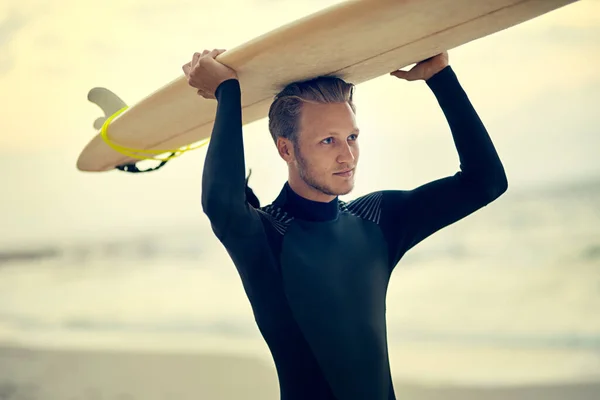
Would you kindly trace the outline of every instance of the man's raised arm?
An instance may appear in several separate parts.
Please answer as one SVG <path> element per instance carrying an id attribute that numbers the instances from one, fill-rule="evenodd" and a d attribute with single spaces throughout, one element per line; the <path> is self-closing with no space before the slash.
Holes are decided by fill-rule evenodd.
<path id="1" fill-rule="evenodd" d="M 218 103 L 214 125 L 207 151 L 202 178 L 202 208 L 209 219 L 216 236 L 221 240 L 230 233 L 243 234 L 256 232 L 256 228 L 260 227 L 260 220 L 256 210 L 246 202 L 246 186 L 242 123 L 241 90 L 235 71 L 213 59 L 225 50 L 214 50 L 210 52 L 206 50 L 201 54 L 197 52 L 192 62 L 183 66 L 190 85 L 198 89 L 198 94 L 209 99 L 215 99 Z"/>
<path id="2" fill-rule="evenodd" d="M 503 166 L 487 131 L 460 84 L 454 72 L 447 63 L 447 53 L 422 64 L 423 75 L 412 75 L 408 72 L 392 73 L 400 78 L 411 80 L 424 79 L 434 94 L 448 122 L 460 162 L 460 169 L 453 175 L 430 182 L 409 191 L 384 191 L 382 202 L 382 218 L 385 230 L 393 245 L 395 253 L 393 259 L 395 263 L 403 253 L 434 232 L 459 220 L 492 202 L 507 190 L 507 180 Z M 427 67 L 439 60 L 438 68 L 427 71 Z M 419 73 L 418 66 L 414 69 Z"/>

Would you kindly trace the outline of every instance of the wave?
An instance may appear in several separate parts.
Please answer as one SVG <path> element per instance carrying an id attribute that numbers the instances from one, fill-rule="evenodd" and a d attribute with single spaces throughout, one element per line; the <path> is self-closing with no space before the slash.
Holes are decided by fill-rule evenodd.
<path id="1" fill-rule="evenodd" d="M 125 335 L 136 334 L 158 334 L 162 335 L 199 334 L 216 335 L 220 337 L 257 339 L 261 336 L 252 320 L 243 321 L 224 318 L 203 321 L 175 320 L 158 322 L 138 321 L 99 320 L 80 318 L 70 318 L 55 322 L 46 322 L 32 318 L 6 314 L 0 316 L 0 323 L 10 326 L 13 330 L 38 331 L 49 331 L 58 329 L 74 332 L 87 332 L 91 334 L 114 333 L 121 333 Z M 395 328 L 389 332 L 389 340 L 396 343 L 417 342 L 433 342 L 438 343 L 502 347 L 587 349 L 600 352 L 600 332 L 585 334 L 574 332 L 455 332 L 439 330 L 412 330 L 407 328 L 399 329 Z"/>

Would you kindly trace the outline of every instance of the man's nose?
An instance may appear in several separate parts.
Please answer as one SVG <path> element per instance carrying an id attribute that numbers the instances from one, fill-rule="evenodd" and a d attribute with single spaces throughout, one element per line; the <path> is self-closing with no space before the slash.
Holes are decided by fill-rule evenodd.
<path id="1" fill-rule="evenodd" d="M 340 153 L 339 153 L 337 161 L 340 163 L 353 163 L 355 159 L 355 158 L 352 147 L 346 143 L 341 146 L 341 148 Z"/>

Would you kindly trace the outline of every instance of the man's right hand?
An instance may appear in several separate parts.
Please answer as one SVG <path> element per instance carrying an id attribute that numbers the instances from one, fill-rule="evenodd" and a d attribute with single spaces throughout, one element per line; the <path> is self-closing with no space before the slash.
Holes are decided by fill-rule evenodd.
<path id="1" fill-rule="evenodd" d="M 205 50 L 201 53 L 196 52 L 193 56 L 192 61 L 182 66 L 184 72 L 190 86 L 196 88 L 198 94 L 208 99 L 215 99 L 215 94 L 216 90 L 221 83 L 229 79 L 238 79 L 237 72 L 214 59 L 225 51 L 225 49 L 215 49 L 211 51 Z"/>

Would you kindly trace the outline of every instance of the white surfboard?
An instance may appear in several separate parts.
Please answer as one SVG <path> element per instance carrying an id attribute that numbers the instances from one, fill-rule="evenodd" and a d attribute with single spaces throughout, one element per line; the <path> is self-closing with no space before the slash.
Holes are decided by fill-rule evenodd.
<path id="1" fill-rule="evenodd" d="M 576 1 L 572 0 L 364 0 L 341 3 L 297 20 L 227 51 L 217 57 L 218 61 L 237 71 L 242 91 L 243 123 L 247 124 L 266 117 L 274 95 L 289 83 L 322 75 L 334 75 L 356 85 L 389 73 L 442 52 L 519 24 Z M 94 88 L 88 98 L 101 106 L 107 115 L 96 121 L 95 129 L 105 126 L 106 139 L 99 132 L 83 149 L 77 161 L 77 168 L 82 171 L 109 171 L 120 165 L 134 163 L 140 159 L 111 147 L 110 143 L 128 148 L 161 151 L 177 149 L 209 138 L 212 132 L 217 103 L 199 96 L 182 73 L 180 77 L 160 88 L 112 119 L 109 124 L 101 124 L 125 104 L 115 95 L 106 89 Z M 182 60 L 172 60 L 179 67 L 183 64 Z M 154 154 L 141 154 L 141 158 Z M 190 49 L 191 54 L 199 49 Z"/>

